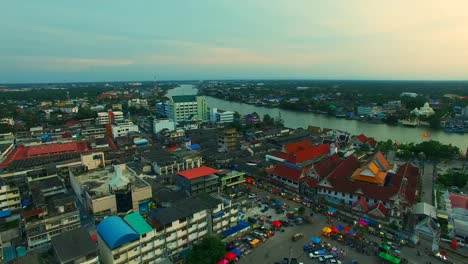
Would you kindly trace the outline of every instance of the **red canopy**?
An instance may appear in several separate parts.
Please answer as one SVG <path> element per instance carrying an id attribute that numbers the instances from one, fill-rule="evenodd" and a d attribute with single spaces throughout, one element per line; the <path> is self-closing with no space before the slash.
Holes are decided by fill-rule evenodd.
<path id="1" fill-rule="evenodd" d="M 277 228 L 282 226 L 282 223 L 279 221 L 273 221 L 272 224 L 274 227 L 278 227 Z"/>
<path id="2" fill-rule="evenodd" d="M 352 229 L 352 228 L 348 226 L 344 228 L 343 233 L 345 234 L 349 233 Z"/>
<path id="3" fill-rule="evenodd" d="M 219 261 L 218 264 L 226 264 L 229 262 L 225 259 L 223 259 Z"/>
<path id="4" fill-rule="evenodd" d="M 233 253 L 231 252 L 227 252 L 229 253 L 226 253 L 224 257 L 225 257 L 226 260 L 230 261 L 235 259 L 236 257 L 237 256 Z"/>
<path id="5" fill-rule="evenodd" d="M 98 243 L 98 239 L 97 234 L 93 234 L 92 236 L 91 234 L 91 239 L 96 243 Z"/>
<path id="6" fill-rule="evenodd" d="M 331 230 L 331 232 L 336 233 L 338 232 L 338 228 L 336 227 L 332 227 Z"/>

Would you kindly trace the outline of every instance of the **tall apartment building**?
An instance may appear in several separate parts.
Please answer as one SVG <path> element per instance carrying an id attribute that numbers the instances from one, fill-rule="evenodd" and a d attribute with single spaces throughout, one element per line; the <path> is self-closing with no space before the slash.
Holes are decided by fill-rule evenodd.
<path id="1" fill-rule="evenodd" d="M 218 133 L 218 151 L 221 152 L 226 152 L 236 150 L 238 147 L 238 137 L 237 130 L 234 128 L 225 128 Z"/>
<path id="2" fill-rule="evenodd" d="M 210 111 L 210 121 L 214 123 L 220 124 L 227 123 L 232 123 L 234 120 L 234 112 L 230 111 L 226 111 L 216 108 L 212 108 Z"/>
<path id="3" fill-rule="evenodd" d="M 148 108 L 148 101 L 146 99 L 142 99 L 136 98 L 134 99 L 130 99 L 128 102 L 128 107 L 144 108 Z"/>
<path id="4" fill-rule="evenodd" d="M 80 218 L 80 214 L 76 205 L 76 201 L 74 196 L 70 194 L 65 194 L 63 193 L 47 197 L 48 198 L 42 196 L 42 199 L 32 199 L 35 205 L 34 209 L 27 210 L 23 211 L 22 216 L 23 223 L 29 249 L 35 249 L 49 246 L 51 238 L 62 233 L 81 227 Z M 40 193 L 37 197 L 41 197 Z"/>
<path id="5" fill-rule="evenodd" d="M 177 96 L 172 96 L 171 100 L 168 104 L 168 117 L 172 120 L 177 123 L 178 122 L 190 120 L 208 120 L 208 109 L 205 98 L 201 96 L 187 95 L 181 95 Z"/>
<path id="6" fill-rule="evenodd" d="M 99 252 L 101 260 L 105 263 L 156 263 L 168 257 L 189 249 L 194 243 L 211 233 L 220 233 L 237 224 L 238 207 L 219 199 L 204 193 L 202 196 L 181 200 L 169 208 L 162 208 L 152 211 L 144 217 L 137 213 L 132 213 L 122 218 L 115 216 L 108 217 L 98 225 Z"/>

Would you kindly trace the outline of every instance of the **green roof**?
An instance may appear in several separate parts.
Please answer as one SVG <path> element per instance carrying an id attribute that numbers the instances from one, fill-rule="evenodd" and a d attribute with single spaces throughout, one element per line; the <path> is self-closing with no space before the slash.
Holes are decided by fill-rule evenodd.
<path id="1" fill-rule="evenodd" d="M 139 213 L 132 213 L 124 217 L 125 221 L 138 233 L 141 235 L 145 234 L 152 231 L 153 229 L 145 220 Z"/>
<path id="2" fill-rule="evenodd" d="M 196 96 L 194 95 L 179 95 L 177 96 L 172 96 L 172 101 L 175 103 L 194 102 L 196 101 Z"/>

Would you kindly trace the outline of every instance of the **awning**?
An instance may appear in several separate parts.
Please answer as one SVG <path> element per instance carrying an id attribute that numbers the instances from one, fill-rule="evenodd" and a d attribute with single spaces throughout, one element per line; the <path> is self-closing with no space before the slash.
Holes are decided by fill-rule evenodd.
<path id="1" fill-rule="evenodd" d="M 329 227 L 324 227 L 322 230 L 323 233 L 330 233 L 331 232 L 331 228 Z"/>
<path id="2" fill-rule="evenodd" d="M 332 208 L 329 208 L 328 211 L 329 214 L 335 214 L 337 212 L 336 209 Z"/>
<path id="3" fill-rule="evenodd" d="M 236 248 L 235 248 L 232 250 L 230 251 L 237 256 L 239 256 L 243 253 L 242 252 L 240 249 Z"/>
<path id="4" fill-rule="evenodd" d="M 311 237 L 311 242 L 317 244 L 321 242 L 321 239 L 317 237 L 313 237 L 312 239 Z"/>
<path id="5" fill-rule="evenodd" d="M 225 254 L 224 258 L 229 261 L 231 261 L 235 259 L 236 257 L 236 255 L 234 253 L 230 252 L 229 252 Z"/>
<path id="6" fill-rule="evenodd" d="M 228 260 L 224 259 L 220 260 L 217 264 L 227 264 L 228 262 Z"/>
<path id="7" fill-rule="evenodd" d="M 344 231 L 344 227 L 340 224 L 336 226 L 338 227 L 337 228 L 339 232 L 343 232 Z"/>
<path id="8" fill-rule="evenodd" d="M 0 211 L 0 218 L 4 218 L 9 216 L 11 215 L 11 211 L 9 210 L 4 210 Z"/>
<path id="9" fill-rule="evenodd" d="M 348 226 L 344 228 L 343 233 L 346 234 L 350 232 L 351 230 L 352 232 L 352 228 Z"/>
<path id="10" fill-rule="evenodd" d="M 279 221 L 273 221 L 272 224 L 273 226 L 278 228 L 282 226 L 282 223 Z"/>
<path id="11" fill-rule="evenodd" d="M 365 227 L 369 224 L 367 222 L 363 220 L 359 220 L 358 223 L 360 225 L 364 227 Z"/>
<path id="12" fill-rule="evenodd" d="M 332 227 L 331 230 L 331 232 L 336 233 L 338 232 L 338 228 L 336 227 Z"/>

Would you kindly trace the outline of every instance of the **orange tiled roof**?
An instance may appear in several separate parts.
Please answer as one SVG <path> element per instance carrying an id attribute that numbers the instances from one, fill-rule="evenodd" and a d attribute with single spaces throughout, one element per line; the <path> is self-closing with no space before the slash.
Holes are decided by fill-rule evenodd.
<path id="1" fill-rule="evenodd" d="M 390 164 L 386 159 L 383 154 L 380 151 L 375 154 L 375 158 L 378 162 L 379 164 L 383 166 L 385 170 L 389 170 L 391 169 L 391 165 Z"/>

